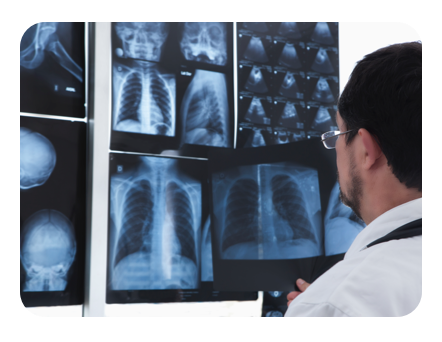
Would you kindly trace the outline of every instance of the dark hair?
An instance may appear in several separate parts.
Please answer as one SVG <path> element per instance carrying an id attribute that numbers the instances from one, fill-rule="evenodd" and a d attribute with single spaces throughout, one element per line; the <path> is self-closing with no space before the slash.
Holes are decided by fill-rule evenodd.
<path id="1" fill-rule="evenodd" d="M 338 111 L 346 125 L 346 130 L 357 129 L 346 135 L 346 143 L 349 144 L 356 135 L 359 128 L 364 128 L 375 136 L 395 176 L 409 188 L 417 188 L 422 192 L 422 43 L 418 41 L 387 46 L 367 55 L 357 63 L 338 101 Z"/>

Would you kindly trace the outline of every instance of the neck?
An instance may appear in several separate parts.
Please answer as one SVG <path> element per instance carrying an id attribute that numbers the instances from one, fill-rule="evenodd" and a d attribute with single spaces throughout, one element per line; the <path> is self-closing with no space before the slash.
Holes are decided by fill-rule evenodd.
<path id="1" fill-rule="evenodd" d="M 382 214 L 395 207 L 405 203 L 422 197 L 422 192 L 415 188 L 406 188 L 404 184 L 400 183 L 398 179 L 390 172 L 383 175 L 377 175 L 369 180 L 365 181 L 361 203 L 361 209 L 360 211 L 362 218 L 367 225 Z"/>

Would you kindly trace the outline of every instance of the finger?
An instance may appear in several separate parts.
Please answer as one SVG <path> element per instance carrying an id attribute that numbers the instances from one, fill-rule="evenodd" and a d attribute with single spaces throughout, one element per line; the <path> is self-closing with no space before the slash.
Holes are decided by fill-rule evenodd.
<path id="1" fill-rule="evenodd" d="M 290 292 L 287 296 L 287 300 L 292 300 L 298 296 L 301 292 L 297 291 L 292 291 L 294 292 Z"/>
<path id="2" fill-rule="evenodd" d="M 296 283 L 298 287 L 301 291 L 302 292 L 303 292 L 311 285 L 303 280 L 304 279 L 299 278 L 296 282 Z"/>

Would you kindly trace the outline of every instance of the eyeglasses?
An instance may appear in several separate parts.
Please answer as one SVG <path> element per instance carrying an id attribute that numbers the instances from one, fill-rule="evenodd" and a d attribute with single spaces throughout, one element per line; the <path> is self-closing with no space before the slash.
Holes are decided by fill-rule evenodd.
<path id="1" fill-rule="evenodd" d="M 354 130 L 356 129 L 354 129 L 343 132 L 337 131 L 330 131 L 325 133 L 321 135 L 321 140 L 326 148 L 329 149 L 334 149 L 336 144 L 337 138 L 338 140 L 339 135 L 345 134 Z"/>

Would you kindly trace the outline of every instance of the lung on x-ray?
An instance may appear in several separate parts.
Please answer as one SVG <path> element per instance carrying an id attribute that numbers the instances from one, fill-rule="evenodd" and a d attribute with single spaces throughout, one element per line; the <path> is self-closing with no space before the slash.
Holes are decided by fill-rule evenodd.
<path id="1" fill-rule="evenodd" d="M 325 256 L 345 253 L 361 230 L 367 225 L 359 218 L 355 214 L 351 209 L 342 203 L 339 197 L 340 190 L 339 183 L 336 182 L 330 195 L 328 206 L 324 219 L 325 241 Z"/>
<path id="2" fill-rule="evenodd" d="M 201 219 L 201 183 L 183 174 L 178 167 L 178 159 L 147 157 L 140 157 L 137 165 L 126 170 L 124 164 L 117 166 L 117 172 L 110 177 L 110 233 L 112 237 L 109 244 L 108 264 L 110 288 L 114 290 L 139 290 L 196 289 L 199 285 L 199 273 L 200 257 L 199 242 Z"/>
<path id="3" fill-rule="evenodd" d="M 187 22 L 183 24 L 182 37 L 180 43 L 181 52 L 186 60 L 199 62 L 223 66 L 227 63 L 227 31 L 226 24 L 221 22 Z"/>
<path id="4" fill-rule="evenodd" d="M 150 61 L 160 61 L 161 56 L 165 42 L 169 34 L 169 24 L 164 22 L 119 22 L 113 24 L 117 36 L 121 39 L 122 45 L 121 47 L 114 47 L 116 55 L 120 57 L 138 59 Z"/>
<path id="5" fill-rule="evenodd" d="M 176 89 L 175 75 L 165 72 L 155 63 L 140 61 L 132 61 L 131 67 L 117 62 L 113 62 L 113 129 L 117 131 L 146 134 L 154 135 L 171 136 L 175 135 L 175 121 L 176 112 L 175 107 Z"/>
<path id="6" fill-rule="evenodd" d="M 226 78 L 224 74 L 211 71 L 197 69 L 193 78 L 184 95 L 180 111 L 181 119 L 183 123 L 182 144 L 186 143 L 191 144 L 221 147 L 231 147 L 232 144 L 229 129 L 229 109 Z"/>
<path id="7" fill-rule="evenodd" d="M 75 258 L 76 252 L 76 244 L 73 225 L 66 216 L 56 210 L 50 209 L 43 209 L 35 213 L 26 220 L 21 233 L 20 256 L 21 262 L 26 273 L 26 279 L 23 291 L 28 292 L 57 291 L 64 291 L 68 281 L 68 272 Z"/>
<path id="8" fill-rule="evenodd" d="M 318 176 L 317 170 L 292 163 L 277 163 L 235 167 L 226 171 L 213 173 L 212 178 L 213 212 L 217 220 L 215 227 L 221 255 L 221 259 L 257 260 L 262 259 L 292 259 L 312 257 L 321 255 L 322 226 Z"/>
<path id="9" fill-rule="evenodd" d="M 24 190 L 43 185 L 49 178 L 56 164 L 57 157 L 54 146 L 52 144 L 46 137 L 25 127 L 20 127 L 20 189 Z"/>

